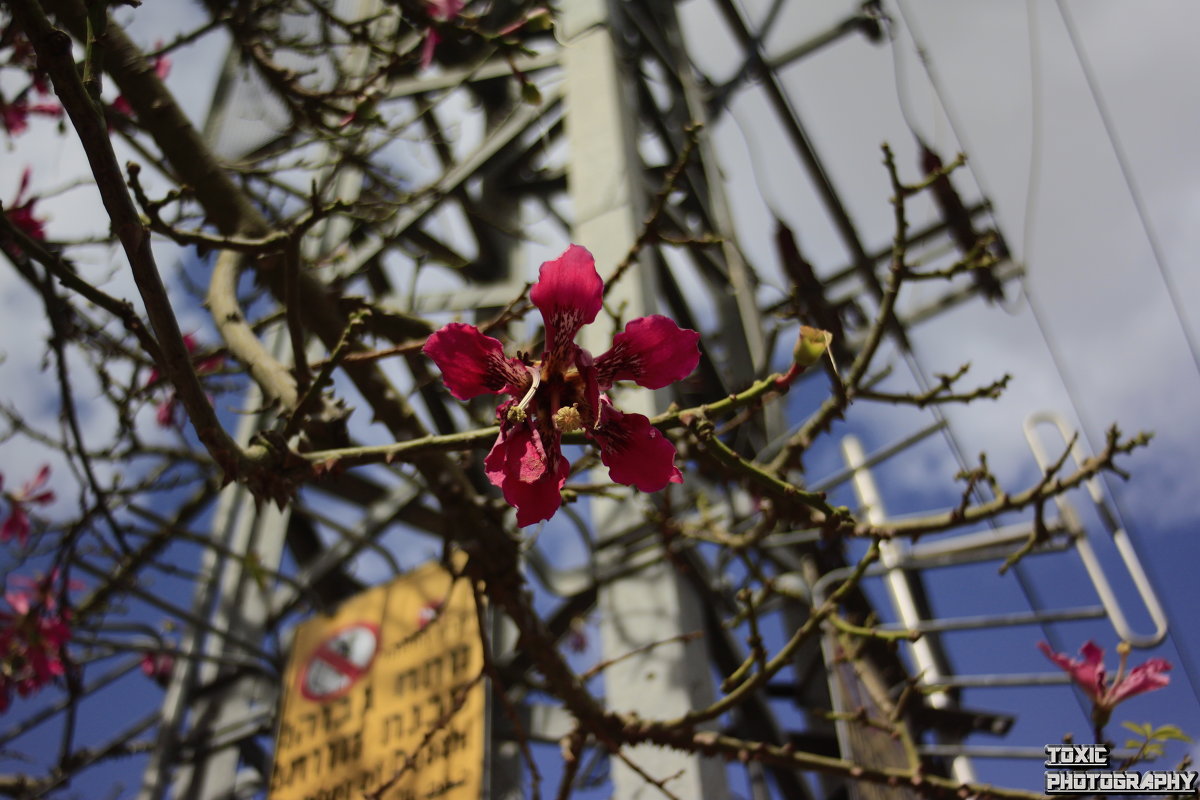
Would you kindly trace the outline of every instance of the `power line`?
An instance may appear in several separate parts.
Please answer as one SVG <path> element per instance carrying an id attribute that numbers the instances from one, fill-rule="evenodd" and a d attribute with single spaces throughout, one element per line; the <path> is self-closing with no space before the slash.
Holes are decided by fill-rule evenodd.
<path id="1" fill-rule="evenodd" d="M 1042 92 L 1040 38 L 1037 23 L 1037 0 L 1026 0 L 1026 9 L 1030 80 L 1030 160 L 1027 175 L 1021 255 L 1028 261 L 1031 253 L 1036 219 L 1035 211 L 1039 194 L 1043 144 L 1042 127 L 1043 96 Z M 1025 291 L 1025 281 L 1022 279 L 1022 291 Z"/>
<path id="2" fill-rule="evenodd" d="M 1095 452 L 1094 442 L 1088 432 L 1089 426 L 1078 401 L 1078 394 L 1065 369 L 1065 359 L 1048 334 L 1043 313 L 1028 284 L 1028 275 L 1024 274 L 1021 279 L 1023 293 L 1033 318 L 1073 412 L 1083 425 L 1082 434 L 1090 449 Z M 927 52 L 922 45 L 905 9 L 905 0 L 896 0 L 897 8 L 918 52 L 925 71 L 955 137 L 965 148 L 969 149 L 959 121 L 950 104 L 947 95 L 942 88 Z M 1169 608 L 1163 608 L 1169 620 L 1168 635 L 1176 650 L 1193 696 L 1200 702 L 1200 676 L 1193 659 L 1180 638 L 1174 635 L 1176 626 Z M 1133 527 L 1124 522 L 1132 517 L 1123 509 L 1119 495 L 1113 491 L 1106 474 L 1102 478 L 1108 495 L 1112 500 L 1119 518 L 1132 539 L 1136 538 Z M 984 185 L 975 169 L 968 163 L 966 170 L 982 193 Z M 1145 565 L 1153 583 L 1162 585 L 1156 570 L 1148 561 Z M 1030 100 L 1041 104 L 1040 89 Z M 1034 108 L 1033 113 L 1036 120 L 1040 115 L 1040 108 Z M 1035 175 L 1036 165 L 1031 164 L 1030 175 Z M 1028 598 L 1030 592 L 1019 579 Z M 1022 252 L 1023 256 L 1028 260 L 1028 252 Z M 1037 65 L 1031 59 L 1031 67 Z M 1039 79 L 1033 78 L 1034 86 Z M 1192 348 L 1193 358 L 1197 352 Z M 1135 198 L 1135 204 L 1141 208 Z"/>
<path id="3" fill-rule="evenodd" d="M 1200 377 L 1200 350 L 1186 322 L 1177 286 L 1169 270 L 1160 244 L 1152 228 L 1126 155 L 1117 135 L 1115 126 L 1074 22 L 1063 0 L 1056 0 L 1056 4 L 1101 120 L 1141 226 L 1150 246 L 1156 268 L 1165 287 L 1177 320 L 1191 355 L 1196 372 Z"/>
<path id="4" fill-rule="evenodd" d="M 918 140 L 924 139 L 917 129 L 907 88 L 902 76 L 902 59 L 897 42 L 897 33 L 889 28 L 889 42 L 892 48 L 893 68 L 897 97 L 905 124 Z M 959 469 L 965 472 L 970 468 L 963 448 L 944 410 L 939 405 L 932 405 L 930 410 L 937 421 L 943 423 L 941 427 L 942 435 Z M 909 24 L 903 8 L 900 11 L 938 101 L 945 111 L 956 139 L 966 146 L 933 77 L 927 54 L 917 39 L 915 32 Z M 1036 612 L 1043 611 L 1044 604 L 1028 577 L 1022 563 L 1016 563 L 1012 571 L 1016 583 L 1029 608 Z M 915 351 L 907 350 L 904 354 L 908 367 L 917 382 L 919 391 L 925 392 L 929 390 L 931 382 Z M 1057 651 L 1065 649 L 1047 622 L 1041 621 L 1037 624 L 1044 636 Z M 982 487 L 977 484 L 971 492 L 978 502 L 986 501 Z M 1075 699 L 1085 717 L 1090 711 L 1082 697 L 1076 693 Z M 983 193 L 982 183 L 967 164 L 967 170 L 977 187 Z M 988 524 L 994 531 L 1000 527 L 994 518 L 988 520 Z M 989 208 L 993 226 L 1000 230 L 999 222 Z"/>

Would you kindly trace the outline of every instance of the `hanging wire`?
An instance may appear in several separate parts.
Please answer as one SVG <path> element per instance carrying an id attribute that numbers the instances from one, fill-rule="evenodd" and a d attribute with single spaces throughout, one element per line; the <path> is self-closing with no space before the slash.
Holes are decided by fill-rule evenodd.
<path id="1" fill-rule="evenodd" d="M 1118 137 L 1111 113 L 1105 100 L 1076 26 L 1064 0 L 1056 0 L 1056 4 L 1070 40 L 1077 60 L 1082 70 L 1094 104 L 1099 114 L 1106 134 L 1145 236 L 1149 244 L 1157 271 L 1163 283 L 1198 376 L 1200 376 L 1200 351 L 1185 317 L 1177 285 L 1169 268 L 1161 245 L 1152 227 L 1124 149 Z"/>
<path id="2" fill-rule="evenodd" d="M 935 79 L 929 57 L 911 25 L 901 0 L 897 0 L 898 9 L 939 103 L 945 112 L 955 138 L 965 146 L 957 121 L 951 113 L 938 83 Z M 942 435 L 960 470 L 966 471 L 970 468 L 964 450 L 943 409 L 934 404 L 929 410 L 941 425 Z M 1018 562 L 1012 571 L 1027 604 L 1035 613 L 1044 610 L 1043 605 L 1022 565 Z M 922 141 L 920 131 L 916 128 L 906 85 L 902 84 L 902 76 L 897 72 L 895 76 L 898 100 L 904 121 L 912 134 Z M 905 351 L 906 362 L 921 392 L 929 391 L 931 384 L 928 374 L 913 351 Z M 892 48 L 894 70 L 898 70 L 903 61 L 898 45 L 896 32 L 892 32 L 889 41 Z M 1054 632 L 1045 622 L 1039 624 L 1042 633 L 1057 651 L 1063 649 Z M 969 162 L 964 167 L 983 196 L 988 196 Z M 981 502 L 986 499 L 981 485 L 976 485 L 972 492 L 976 500 Z M 995 229 L 1000 230 L 999 222 L 989 206 L 987 212 Z M 999 522 L 993 518 L 987 521 L 993 531 L 999 528 Z M 1077 697 L 1082 712 L 1089 713 L 1082 700 Z"/>
<path id="3" fill-rule="evenodd" d="M 1027 274 L 1023 273 L 1021 279 L 1022 293 L 1075 416 L 1082 424 L 1082 434 L 1090 449 L 1095 452 L 1095 444 L 1088 432 L 1090 426 L 1078 400 L 1078 393 L 1065 368 L 1065 361 L 1060 350 L 1049 336 L 1044 314 L 1038 301 L 1029 290 Z M 906 0 L 895 0 L 900 16 L 914 43 L 928 79 L 956 139 L 969 149 L 960 124 L 941 85 L 927 52 L 921 44 L 906 9 Z M 1200 676 L 1193 658 L 1181 639 L 1173 634 L 1176 627 L 1170 608 L 1165 606 L 1164 611 L 1168 619 L 1168 635 L 1175 649 L 1194 698 L 1200 703 Z M 1033 57 L 1033 48 L 1037 39 L 1031 36 L 1031 86 L 1037 88 L 1032 94 L 1035 139 L 1040 137 L 1041 92 L 1040 79 L 1034 69 L 1040 70 L 1040 58 Z M 1117 493 L 1113 491 L 1108 474 L 1103 474 L 1101 478 L 1116 510 L 1117 516 L 1132 539 L 1137 539 L 1135 529 L 1124 521 L 1132 518 L 1124 509 Z M 1031 607 L 1036 611 L 1035 592 L 1018 564 L 1014 570 L 1019 585 Z M 946 425 L 944 429 L 947 440 L 961 466 L 963 455 L 950 426 Z M 1033 178 L 1037 177 L 1039 165 L 1031 162 L 1030 171 L 1031 179 L 1026 198 L 1036 195 Z M 978 174 L 968 162 L 967 173 L 980 191 L 987 196 Z M 1153 582 L 1162 585 L 1156 568 L 1148 560 L 1144 565 Z M 918 381 L 927 380 L 915 374 L 923 370 L 913 355 L 910 365 Z M 1060 649 L 1051 631 L 1044 624 L 1040 627 L 1050 643 Z M 1030 1 L 1027 10 L 1036 10 L 1036 4 Z M 1031 17 L 1029 25 L 1035 31 L 1036 24 Z M 1023 256 L 1028 260 L 1028 252 L 1022 252 Z M 994 223 L 994 214 L 989 208 Z"/>
<path id="4" fill-rule="evenodd" d="M 1043 93 L 1040 36 L 1037 21 L 1037 0 L 1026 0 L 1026 10 L 1029 64 L 1030 70 L 1030 144 L 1029 169 L 1027 173 L 1021 255 L 1026 262 L 1030 262 L 1036 218 L 1036 208 L 1039 195 L 1043 148 L 1042 126 L 1044 105 Z M 1026 281 L 1022 277 L 1022 289 L 1024 293 Z"/>

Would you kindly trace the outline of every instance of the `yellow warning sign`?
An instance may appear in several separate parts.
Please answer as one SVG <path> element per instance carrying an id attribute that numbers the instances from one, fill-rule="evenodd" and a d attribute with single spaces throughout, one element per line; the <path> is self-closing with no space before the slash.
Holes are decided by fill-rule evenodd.
<path id="1" fill-rule="evenodd" d="M 348 600 L 333 615 L 309 620 L 297 627 L 290 661 L 286 672 L 269 800 L 348 800 L 365 796 L 386 800 L 480 800 L 483 779 L 485 697 L 482 679 L 483 657 L 473 594 L 467 579 L 455 580 L 440 564 L 432 563 Z"/>

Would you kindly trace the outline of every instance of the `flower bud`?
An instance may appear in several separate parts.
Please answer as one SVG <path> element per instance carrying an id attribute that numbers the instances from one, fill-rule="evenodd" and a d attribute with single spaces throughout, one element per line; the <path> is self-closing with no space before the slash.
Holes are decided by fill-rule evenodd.
<path id="1" fill-rule="evenodd" d="M 805 368 L 814 364 L 825 354 L 832 341 L 832 334 L 827 331 L 802 325 L 793 352 L 793 361 L 798 365 Z"/>

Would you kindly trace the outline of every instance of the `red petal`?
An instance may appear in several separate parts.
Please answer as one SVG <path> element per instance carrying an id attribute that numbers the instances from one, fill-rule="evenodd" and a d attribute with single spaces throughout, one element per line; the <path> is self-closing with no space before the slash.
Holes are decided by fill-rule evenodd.
<path id="1" fill-rule="evenodd" d="M 546 471 L 547 459 L 540 437 L 528 422 L 512 426 L 502 425 L 500 434 L 485 460 L 485 471 L 490 481 L 497 487 L 503 487 L 504 483 L 511 478 L 522 482 L 533 483 L 540 479 Z"/>
<path id="2" fill-rule="evenodd" d="M 18 102 L 6 105 L 0 104 L 0 120 L 11 137 L 23 133 L 28 127 L 27 119 L 28 109 L 26 104 Z"/>
<path id="3" fill-rule="evenodd" d="M 615 380 L 634 380 L 638 385 L 651 389 L 662 388 L 687 376 L 696 368 L 700 355 L 698 347 L 699 335 L 696 331 L 681 328 L 672 320 L 658 314 L 630 321 L 624 330 L 614 337 L 612 348 L 595 360 L 601 389 L 608 389 Z"/>
<path id="4" fill-rule="evenodd" d="M 1160 658 L 1151 658 L 1141 665 L 1132 669 L 1130 673 L 1117 685 L 1113 687 L 1108 696 L 1109 704 L 1114 705 L 1122 700 L 1132 696 L 1164 687 L 1169 684 L 1170 680 L 1164 673 L 1172 669 L 1170 662 Z"/>
<path id="5" fill-rule="evenodd" d="M 589 436 L 600 445 L 602 463 L 609 467 L 609 475 L 614 482 L 633 486 L 644 492 L 654 492 L 665 488 L 668 483 L 682 483 L 682 473 L 673 465 L 676 452 L 673 444 L 651 425 L 645 416 L 633 413 L 625 414 L 602 401 L 601 425 L 589 432 Z"/>
<path id="6" fill-rule="evenodd" d="M 176 419 L 177 399 L 173 391 L 156 407 L 156 421 L 159 427 L 166 429 L 172 428 L 176 426 Z"/>
<path id="7" fill-rule="evenodd" d="M 26 165 L 23 169 L 19 185 L 17 194 L 12 203 L 13 207 L 22 205 L 24 196 L 31 184 L 32 170 L 31 166 Z"/>
<path id="8" fill-rule="evenodd" d="M 224 361 L 224 356 L 220 354 L 213 355 L 199 359 L 195 362 L 194 367 L 198 375 L 202 375 L 218 371 L 223 367 Z"/>
<path id="9" fill-rule="evenodd" d="M 558 470 L 546 473 L 536 483 L 527 483 L 516 481 L 507 482 L 502 489 L 506 500 L 517 509 L 517 525 L 523 527 L 551 518 L 562 504 L 561 489 L 569 474 L 570 464 L 564 457 L 558 457 Z"/>
<path id="10" fill-rule="evenodd" d="M 436 48 L 440 41 L 440 37 L 436 31 L 430 29 L 426 31 L 424 40 L 422 44 L 419 66 L 423 70 L 429 67 L 433 60 Z"/>
<path id="11" fill-rule="evenodd" d="M 1039 642 L 1038 646 L 1046 656 L 1052 660 L 1062 669 L 1070 674 L 1073 681 L 1095 701 L 1099 702 L 1103 697 L 1105 689 L 1105 671 L 1103 663 L 1103 650 L 1089 640 L 1081 648 L 1084 659 L 1080 661 L 1054 651 L 1044 642 Z"/>
<path id="12" fill-rule="evenodd" d="M 465 5 L 465 0 L 427 0 L 426 4 L 429 15 L 434 19 L 442 21 L 451 21 L 457 17 Z"/>
<path id="13" fill-rule="evenodd" d="M 10 589 L 5 592 L 5 599 L 13 610 L 20 615 L 24 615 L 28 613 L 30 606 L 30 596 L 27 592 L 16 589 Z"/>
<path id="14" fill-rule="evenodd" d="M 540 437 L 532 425 L 526 422 L 501 431 L 496 443 L 485 459 L 485 467 L 489 480 L 501 489 L 506 501 L 517 509 L 517 524 L 522 527 L 551 518 L 561 504 L 560 490 L 569 473 L 569 463 L 558 451 L 557 441 L 551 444 L 552 453 L 547 453 Z"/>
<path id="15" fill-rule="evenodd" d="M 39 489 L 46 484 L 50 476 L 51 468 L 49 464 L 45 464 L 40 469 L 38 473 L 22 487 L 22 495 L 24 499 L 31 499 L 33 494 Z"/>
<path id="16" fill-rule="evenodd" d="M 0 541 L 6 542 L 16 538 L 21 546 L 25 545 L 31 529 L 30 521 L 22 505 L 18 503 L 12 503 L 10 514 L 0 531 Z"/>
<path id="17" fill-rule="evenodd" d="M 435 362 L 442 372 L 445 384 L 456 398 L 465 401 L 481 394 L 505 392 L 512 394 L 522 393 L 530 380 L 528 371 L 518 359 L 504 357 L 502 342 L 485 335 L 473 326 L 461 323 L 450 323 L 430 336 L 422 349 Z"/>
<path id="18" fill-rule="evenodd" d="M 603 282 L 596 271 L 594 258 L 584 247 L 572 244 L 559 258 L 543 263 L 540 269 L 538 282 L 531 288 L 530 299 L 541 311 L 546 329 L 546 348 L 548 361 L 569 363 L 565 356 L 581 327 L 594 321 L 602 305 Z"/>
<path id="19" fill-rule="evenodd" d="M 154 67 L 156 76 L 161 80 L 165 80 L 169 75 L 173 65 L 171 59 L 165 55 L 161 55 L 155 58 Z"/>

